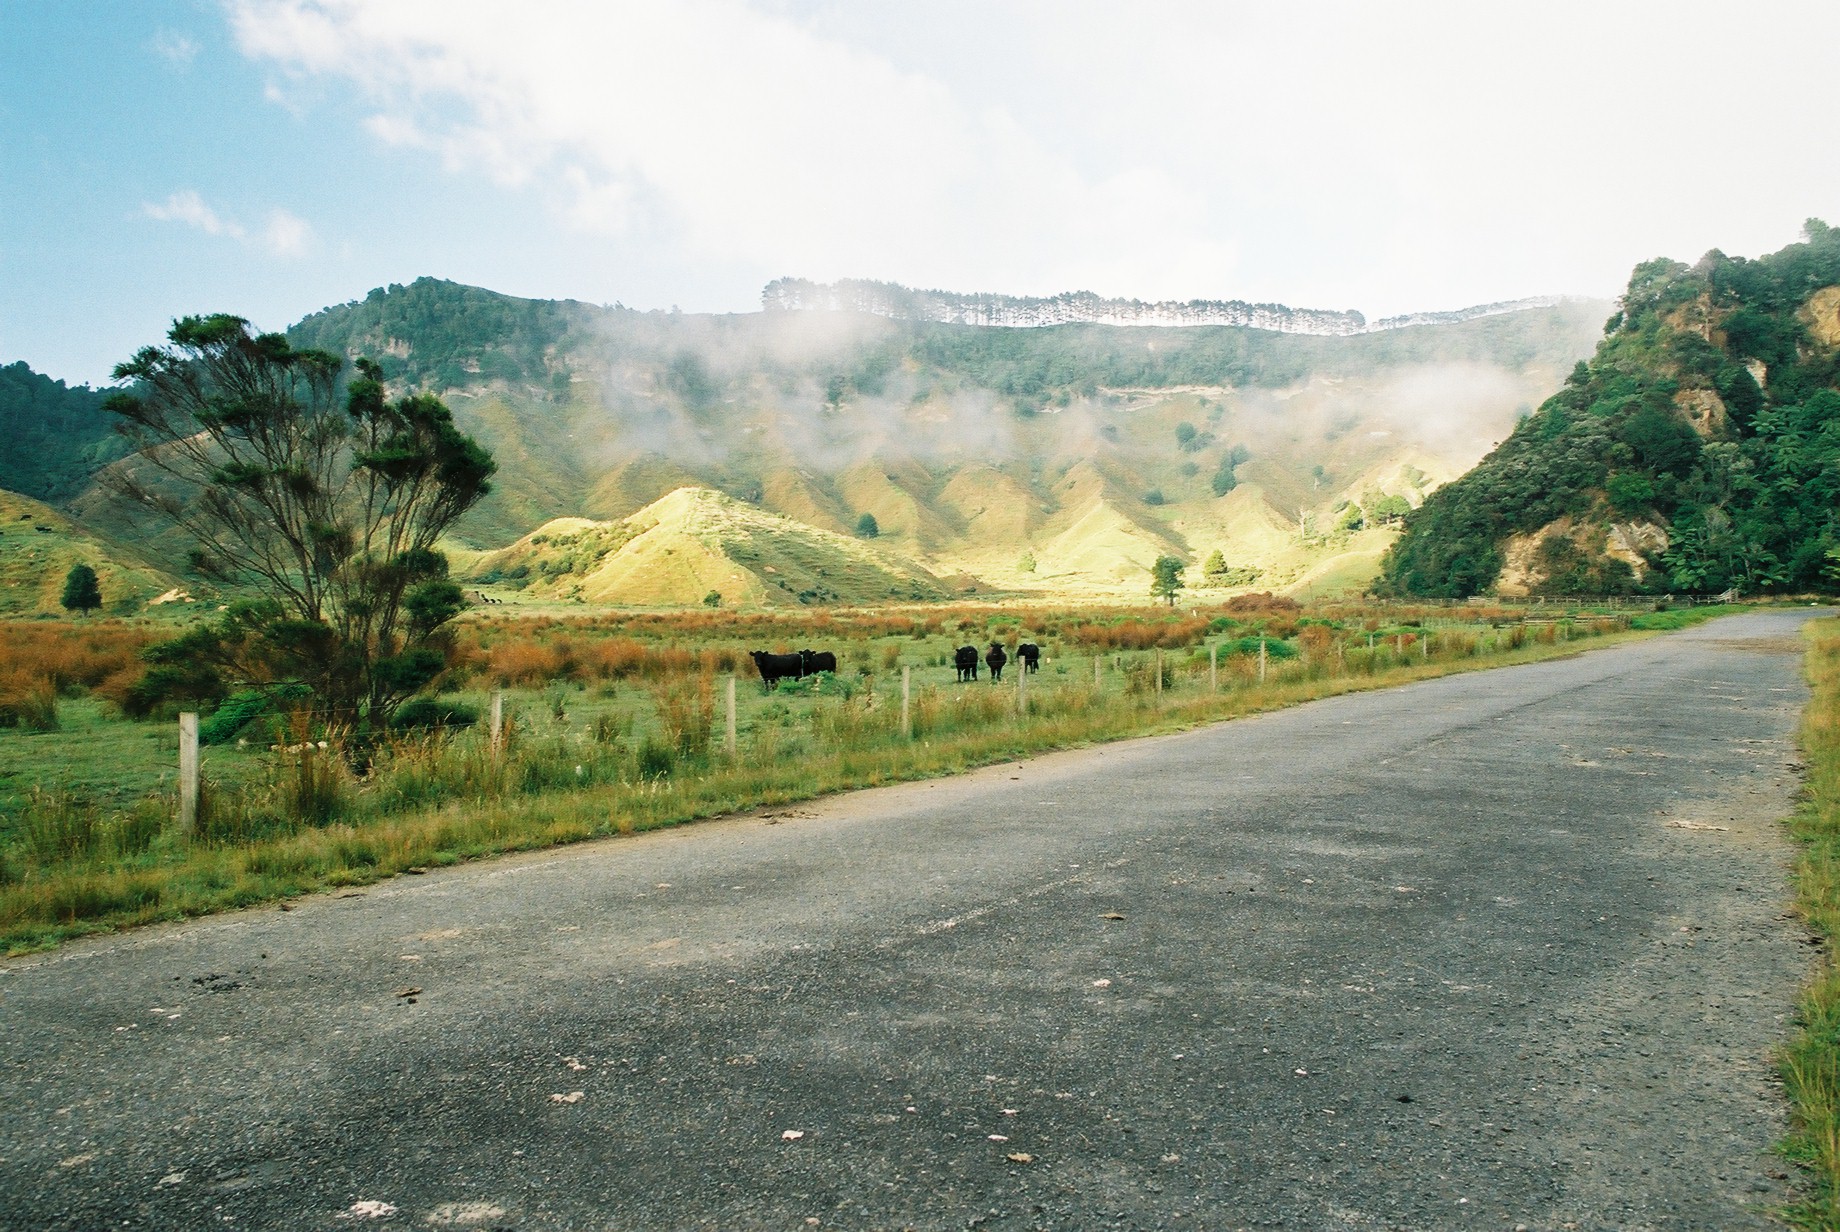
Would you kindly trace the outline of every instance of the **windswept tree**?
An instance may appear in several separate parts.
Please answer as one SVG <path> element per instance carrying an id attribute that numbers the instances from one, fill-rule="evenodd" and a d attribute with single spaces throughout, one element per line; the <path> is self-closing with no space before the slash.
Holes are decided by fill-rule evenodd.
<path id="1" fill-rule="evenodd" d="M 1153 597 L 1165 599 L 1169 606 L 1173 606 L 1176 594 L 1186 586 L 1183 576 L 1186 567 L 1179 558 L 1165 555 L 1157 558 L 1151 568 L 1152 579 L 1151 590 Z"/>
<path id="2" fill-rule="evenodd" d="M 487 451 L 455 426 L 448 408 L 431 394 L 388 399 L 377 364 L 361 358 L 340 399 L 341 358 L 321 350 L 295 350 L 281 334 L 256 334 L 242 318 L 221 314 L 179 319 L 169 333 L 169 347 L 147 347 L 113 372 L 126 386 L 106 403 L 140 453 L 111 472 L 116 490 L 179 525 L 196 543 L 195 568 L 257 597 L 235 602 L 220 623 L 165 645 L 166 657 L 243 687 L 307 686 L 315 714 L 331 727 L 354 734 L 359 745 L 386 726 L 397 705 L 433 683 L 449 661 L 452 621 L 465 603 L 436 544 L 445 529 L 487 493 L 495 464 Z"/>
<path id="3" fill-rule="evenodd" d="M 80 563 L 72 567 L 67 575 L 61 599 L 62 606 L 67 610 L 85 614 L 100 607 L 103 601 L 96 572 L 90 565 Z"/>

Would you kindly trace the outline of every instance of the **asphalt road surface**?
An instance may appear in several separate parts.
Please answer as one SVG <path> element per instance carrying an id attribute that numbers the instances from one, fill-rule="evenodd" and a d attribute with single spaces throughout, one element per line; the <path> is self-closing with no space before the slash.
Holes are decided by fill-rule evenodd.
<path id="1" fill-rule="evenodd" d="M 0 1226 L 7 1229 L 464 1227 L 513 1229 L 1754 1228 L 1791 1195 L 1771 1148 L 1787 1121 L 1768 1050 L 1784 1037 L 1810 950 L 1788 907 L 1786 815 L 1796 786 L 1800 613 L 1779 610 L 1533 667 L 1473 674 L 797 808 L 412 877 L 360 891 L 93 941 L 0 966 Z"/>

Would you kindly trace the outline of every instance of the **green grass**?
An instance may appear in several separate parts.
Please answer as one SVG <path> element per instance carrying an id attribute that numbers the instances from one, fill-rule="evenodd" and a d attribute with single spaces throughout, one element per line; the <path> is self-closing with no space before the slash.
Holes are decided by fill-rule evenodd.
<path id="1" fill-rule="evenodd" d="M 1780 1067 L 1793 1108 L 1794 1130 L 1783 1146 L 1784 1153 L 1807 1169 L 1814 1181 L 1804 1201 L 1786 1213 L 1793 1225 L 1814 1229 L 1840 1229 L 1840 966 L 1833 948 L 1840 937 L 1840 621 L 1824 620 L 1808 626 L 1807 673 L 1813 693 L 1800 730 L 1808 781 L 1805 795 L 1791 822 L 1792 831 L 1803 844 L 1796 875 L 1798 907 L 1811 929 L 1826 940 L 1815 973 L 1804 990 L 1799 1010 L 1800 1030 L 1780 1055 Z"/>
<path id="2" fill-rule="evenodd" d="M 206 749 L 207 789 L 197 834 L 175 833 L 170 781 L 150 794 L 101 791 L 150 756 L 169 766 L 176 741 L 169 727 L 108 720 L 89 702 L 66 702 L 67 730 L 41 737 L 6 736 L 6 750 L 41 739 L 34 765 L 65 775 L 61 789 L 16 785 L 0 823 L 0 946 L 14 953 L 85 933 L 217 911 L 495 854 L 642 830 L 861 787 L 945 775 L 1018 756 L 1199 725 L 1335 694 L 1570 653 L 1577 648 L 1551 626 L 1441 630 L 1429 659 L 1411 635 L 1379 637 L 1372 652 L 1352 629 L 1345 647 L 1269 662 L 1267 683 L 1257 683 L 1256 655 L 1221 656 L 1220 689 L 1210 690 L 1206 651 L 1165 651 L 1165 689 L 1156 692 L 1153 651 L 1103 653 L 1097 684 L 1091 655 L 1054 655 L 1029 682 L 1027 714 L 1018 717 L 1013 683 L 953 685 L 941 663 L 957 634 L 846 647 L 844 665 L 860 664 L 829 683 L 768 695 L 754 682 L 740 683 L 740 757 L 730 760 L 722 748 L 721 689 L 549 686 L 514 694 L 509 747 L 495 756 L 481 730 L 402 741 L 361 781 L 326 754 Z M 901 660 L 918 661 L 909 739 L 899 729 Z M 83 782 L 102 794 L 86 802 L 74 777 L 87 759 Z M 1588 630 L 1626 638 L 1606 621 Z"/>

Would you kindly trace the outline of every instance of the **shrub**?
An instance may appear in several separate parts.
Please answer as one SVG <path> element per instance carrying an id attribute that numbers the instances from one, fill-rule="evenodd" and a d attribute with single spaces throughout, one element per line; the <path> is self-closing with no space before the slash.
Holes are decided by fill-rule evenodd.
<path id="1" fill-rule="evenodd" d="M 478 711 L 474 708 L 455 701 L 444 701 L 438 698 L 425 696 L 412 699 L 399 707 L 393 719 L 393 726 L 399 730 L 462 729 L 475 725 L 479 717 Z"/>

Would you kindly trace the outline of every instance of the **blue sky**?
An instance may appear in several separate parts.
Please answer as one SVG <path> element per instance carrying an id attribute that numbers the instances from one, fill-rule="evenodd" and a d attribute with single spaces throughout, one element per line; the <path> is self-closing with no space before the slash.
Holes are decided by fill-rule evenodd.
<path id="1" fill-rule="evenodd" d="M 272 329 L 377 286 L 433 274 L 523 295 L 711 311 L 751 311 L 771 277 L 869 277 L 961 290 L 1253 299 L 1382 315 L 1548 293 L 1615 295 L 1634 262 L 1662 254 L 1690 261 L 1710 247 L 1752 256 L 1791 242 L 1809 215 L 1840 222 L 1829 49 L 1840 44 L 1840 6 L 1817 4 L 1321 3 L 831 3 L 826 0 L 681 0 L 626 5 L 584 0 L 7 0 L 0 13 L 0 357 L 91 383 L 185 312 L 232 310 Z"/>

